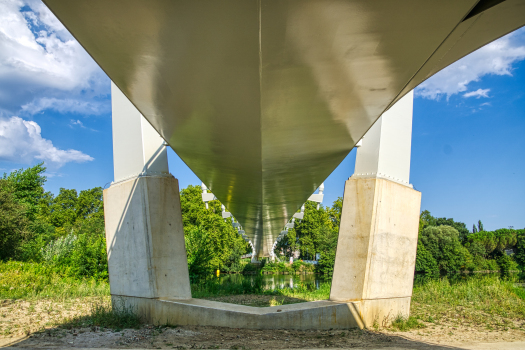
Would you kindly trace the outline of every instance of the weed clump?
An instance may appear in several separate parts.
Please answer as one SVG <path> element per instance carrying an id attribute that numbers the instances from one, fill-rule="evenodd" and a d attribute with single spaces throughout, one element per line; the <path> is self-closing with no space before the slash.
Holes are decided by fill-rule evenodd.
<path id="1" fill-rule="evenodd" d="M 424 328 L 427 326 L 420 322 L 419 322 L 417 318 L 413 316 L 406 317 L 400 314 L 392 321 L 391 328 L 394 330 L 405 332 L 414 329 L 419 329 Z"/>

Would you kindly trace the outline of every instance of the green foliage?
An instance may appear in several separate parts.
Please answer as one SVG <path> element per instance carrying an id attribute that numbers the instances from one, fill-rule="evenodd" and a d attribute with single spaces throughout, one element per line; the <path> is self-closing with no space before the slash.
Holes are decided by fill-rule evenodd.
<path id="1" fill-rule="evenodd" d="M 291 265 L 283 262 L 268 262 L 262 267 L 261 271 L 266 272 L 277 273 L 282 272 L 286 272 L 290 273 L 295 271 L 294 270 Z"/>
<path id="2" fill-rule="evenodd" d="M 44 190 L 43 186 L 46 181 L 46 177 L 42 174 L 47 170 L 43 166 L 43 162 L 35 166 L 25 169 L 16 170 L 8 175 L 4 174 L 3 179 L 10 182 L 14 189 L 13 193 L 17 201 L 25 207 L 25 213 L 27 218 L 32 222 L 38 219 L 39 208 L 48 197 L 48 195 Z"/>
<path id="3" fill-rule="evenodd" d="M 469 235 L 468 240 L 466 244 L 467 246 L 478 243 L 484 247 L 487 255 L 495 252 L 493 251 L 501 252 L 506 249 L 510 249 L 514 247 L 517 243 L 518 235 L 522 230 L 506 229 L 499 229 L 494 231 L 482 231 Z"/>
<path id="4" fill-rule="evenodd" d="M 181 206 L 186 245 L 190 274 L 209 274 L 218 269 L 229 272 L 235 272 L 240 271 L 243 267 L 240 263 L 241 256 L 249 251 L 249 246 L 237 232 L 229 220 L 225 221 L 222 217 L 221 203 L 217 200 L 209 202 L 209 209 L 206 209 L 201 196 L 201 187 L 191 185 L 181 191 Z"/>
<path id="5" fill-rule="evenodd" d="M 4 175 L 0 182 L 0 233 L 0 260 L 14 259 L 25 261 L 41 262 L 62 276 L 107 278 L 107 263 L 103 210 L 102 187 L 82 191 L 78 195 L 76 190 L 60 189 L 60 193 L 55 198 L 50 192 L 46 192 L 43 187 L 46 181 L 42 163 L 30 168 L 18 170 Z"/>
<path id="6" fill-rule="evenodd" d="M 4 179 L 0 179 L 0 260 L 6 260 L 12 258 L 16 258 L 20 253 L 20 248 L 24 241 L 26 241 L 29 235 L 28 226 L 28 221 L 25 212 L 25 207 L 15 199 L 14 188 L 10 182 Z"/>
<path id="7" fill-rule="evenodd" d="M 489 319 L 499 316 L 520 319 L 525 318 L 525 299 L 519 295 L 519 288 L 515 287 L 513 281 L 504 279 L 491 275 L 476 275 L 453 279 L 449 276 L 437 279 L 433 278 L 426 279 L 419 283 L 414 284 L 412 300 L 412 314 L 416 316 L 423 316 L 417 307 L 424 305 L 427 312 L 432 312 L 435 319 L 440 319 L 436 315 L 442 313 L 454 318 L 460 309 L 467 310 L 473 310 L 472 316 L 479 320 L 481 310 Z"/>
<path id="8" fill-rule="evenodd" d="M 419 238 L 421 243 L 425 248 L 434 258 L 440 271 L 446 271 L 450 272 L 455 271 L 465 270 L 467 262 L 471 259 L 470 254 L 466 248 L 462 246 L 459 240 L 459 233 L 455 228 L 448 226 L 430 226 L 423 229 Z"/>
<path id="9" fill-rule="evenodd" d="M 419 272 L 430 273 L 435 273 L 439 272 L 439 268 L 437 263 L 432 254 L 425 247 L 423 243 L 419 239 L 417 249 L 416 260 L 415 271 Z"/>
<path id="10" fill-rule="evenodd" d="M 428 211 L 422 211 L 420 218 L 419 238 L 416 262 L 416 271 L 429 273 L 434 271 L 435 262 L 440 272 L 451 272 L 460 270 L 483 271 L 503 271 L 516 270 L 518 265 L 523 269 L 525 262 L 525 245 L 522 241 L 525 230 L 503 229 L 492 231 L 484 231 L 480 220 L 477 227 L 473 225 L 473 233 L 462 233 L 457 229 L 466 230 L 465 224 L 456 222 L 452 219 L 438 218 L 433 217 Z M 457 235 L 448 229 L 443 227 L 452 227 L 457 231 Z M 507 257 L 503 257 L 509 250 L 515 253 Z"/>
<path id="11" fill-rule="evenodd" d="M 55 299 L 74 298 L 88 296 L 104 296 L 109 295 L 109 285 L 107 281 L 90 278 L 86 278 L 64 277 L 60 271 L 56 271 L 52 266 L 45 264 L 29 262 L 10 261 L 8 262 L 0 262 L 0 299 L 20 299 L 51 298 Z"/>
<path id="12" fill-rule="evenodd" d="M 519 230 L 518 234 L 517 235 L 517 242 L 515 252 L 515 259 L 516 261 L 519 265 L 522 270 L 525 270 L 525 230 Z"/>
<path id="13" fill-rule="evenodd" d="M 399 315 L 392 321 L 391 325 L 391 329 L 403 332 L 408 331 L 413 329 L 417 329 L 426 328 L 426 327 L 423 323 L 419 322 L 417 318 L 412 316 L 406 317 L 402 315 Z"/>
<path id="14" fill-rule="evenodd" d="M 500 271 L 504 274 L 508 274 L 510 272 L 508 271 L 513 271 L 518 269 L 518 264 L 508 255 L 504 253 L 501 253 L 496 259 Z"/>
<path id="15" fill-rule="evenodd" d="M 420 218 L 420 228 L 419 233 L 425 228 L 429 226 L 449 226 L 455 228 L 458 232 L 460 241 L 463 242 L 469 234 L 469 232 L 464 223 L 455 221 L 451 218 L 436 218 L 432 216 L 428 210 L 426 210 L 421 213 Z"/>
<path id="16" fill-rule="evenodd" d="M 316 254 L 320 253 L 320 259 L 317 268 L 318 272 L 330 275 L 333 273 L 333 268 L 335 261 L 335 253 L 337 245 L 338 233 L 342 209 L 342 198 L 338 198 L 331 208 L 321 206 L 317 210 L 317 203 L 308 201 L 305 205 L 305 213 L 302 222 L 295 221 L 295 228 L 287 230 L 289 231 L 277 245 L 275 251 L 278 257 L 281 253 L 287 258 L 292 257 L 297 250 L 300 254 L 300 259 L 309 260 L 315 259 Z"/>

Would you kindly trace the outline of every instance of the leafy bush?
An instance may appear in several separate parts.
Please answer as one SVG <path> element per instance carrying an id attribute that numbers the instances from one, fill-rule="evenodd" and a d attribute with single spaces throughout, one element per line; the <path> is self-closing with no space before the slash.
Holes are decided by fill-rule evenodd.
<path id="1" fill-rule="evenodd" d="M 519 265 L 521 269 L 525 271 L 525 230 L 520 230 L 517 235 L 517 242 L 515 252 L 515 257 L 514 257 L 516 261 Z"/>
<path id="2" fill-rule="evenodd" d="M 317 271 L 328 276 L 332 276 L 334 269 L 336 253 L 336 248 L 333 248 L 322 253 L 317 266 Z"/>
<path id="3" fill-rule="evenodd" d="M 509 271 L 513 271 L 518 269 L 518 264 L 508 255 L 504 253 L 499 256 L 498 256 L 496 260 L 500 271 L 506 275 Z"/>
<path id="4" fill-rule="evenodd" d="M 430 253 L 437 263 L 438 269 L 441 271 L 446 271 L 450 272 L 455 271 L 465 270 L 468 262 L 471 258 L 470 254 L 466 248 L 462 246 L 459 240 L 459 234 L 457 230 L 449 226 L 429 226 L 422 230 L 420 237 L 420 241 L 426 250 Z"/>
<path id="5" fill-rule="evenodd" d="M 221 203 L 217 200 L 209 201 L 209 209 L 206 209 L 205 205 L 202 201 L 200 186 L 193 186 L 191 185 L 181 191 L 180 195 L 182 216 L 184 229 L 187 254 L 190 274 L 209 274 L 218 269 L 229 272 L 235 272 L 242 268 L 239 263 L 242 255 L 249 251 L 249 246 L 233 227 L 229 220 L 225 221 L 222 217 Z"/>
<path id="6" fill-rule="evenodd" d="M 429 251 L 425 248 L 424 244 L 418 241 L 416 260 L 415 271 L 419 272 L 430 273 L 434 273 L 439 272 L 439 268 L 437 262 Z"/>
<path id="7" fill-rule="evenodd" d="M 11 183 L 4 179 L 0 179 L 0 260 L 6 260 L 11 258 L 15 258 L 20 255 L 20 249 L 24 242 L 28 239 L 29 233 L 28 227 L 29 223 L 25 214 L 25 207 L 21 204 L 17 202 L 14 193 L 14 188 Z"/>
<path id="8" fill-rule="evenodd" d="M 74 248 L 74 244 L 77 239 L 76 235 L 70 234 L 64 237 L 60 237 L 53 241 L 49 242 L 45 248 L 43 248 L 41 252 L 44 262 L 51 264 L 55 264 L 59 265 L 63 264 L 70 256 Z"/>
<path id="9" fill-rule="evenodd" d="M 261 271 L 266 272 L 278 273 L 281 272 L 286 272 L 290 273 L 295 271 L 294 270 L 292 266 L 283 262 L 268 262 L 262 267 Z M 297 264 L 296 267 L 298 266 Z"/>

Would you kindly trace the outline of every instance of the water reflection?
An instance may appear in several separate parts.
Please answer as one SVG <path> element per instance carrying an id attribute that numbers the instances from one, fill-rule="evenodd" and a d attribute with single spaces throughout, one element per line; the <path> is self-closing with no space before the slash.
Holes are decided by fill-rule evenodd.
<path id="1" fill-rule="evenodd" d="M 319 289 L 323 282 L 330 282 L 332 279 L 319 275 L 312 274 L 306 275 L 286 275 L 276 274 L 260 275 L 222 274 L 219 278 L 221 284 L 241 284 L 249 282 L 262 284 L 264 290 L 271 290 L 289 288 L 293 289 L 294 288 L 301 285 L 311 285 L 315 286 L 315 289 Z"/>
<path id="2" fill-rule="evenodd" d="M 214 276 L 193 276 L 191 285 L 192 293 L 195 298 L 222 295 L 251 294 L 261 294 L 270 291 L 276 291 L 280 289 L 303 289 L 311 291 L 330 288 L 331 277 L 323 275 L 284 275 L 280 274 L 258 275 L 223 274 L 218 277 Z M 414 287 L 418 287 L 423 286 L 432 280 L 445 279 L 451 284 L 462 283 L 475 279 L 497 278 L 513 282 L 517 286 L 525 286 L 525 273 L 520 273 L 507 274 L 491 273 L 459 273 L 461 274 L 435 275 L 429 275 L 417 274 L 414 278 Z"/>

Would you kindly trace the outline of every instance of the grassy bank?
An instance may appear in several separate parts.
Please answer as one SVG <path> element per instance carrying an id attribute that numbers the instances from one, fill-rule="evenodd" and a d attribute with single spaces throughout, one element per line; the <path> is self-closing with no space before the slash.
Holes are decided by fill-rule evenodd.
<path id="1" fill-rule="evenodd" d="M 67 299 L 83 297 L 90 297 L 109 296 L 109 283 L 105 280 L 87 279 L 80 279 L 69 277 L 65 277 L 41 264 L 33 263 L 11 261 L 4 263 L 0 263 L 0 299 L 22 299 L 26 300 L 50 298 L 53 299 Z"/>
<path id="2" fill-rule="evenodd" d="M 411 308 L 411 315 L 432 325 L 439 325 L 445 323 L 461 325 L 483 325 L 487 330 L 496 329 L 518 328 L 525 330 L 525 289 L 515 286 L 513 279 L 503 279 L 497 276 L 474 276 L 455 281 L 450 278 L 429 279 L 415 285 L 413 292 Z"/>
<path id="3" fill-rule="evenodd" d="M 64 277 L 57 272 L 40 264 L 10 261 L 12 262 L 0 263 L 0 335 L 7 336 L 26 334 L 52 327 L 56 327 L 68 329 L 82 327 L 95 327 L 116 329 L 136 327 L 140 324 L 140 320 L 131 310 L 127 310 L 121 307 L 112 308 L 109 291 L 109 284 L 106 280 L 88 279 L 78 279 L 70 277 Z"/>
<path id="4" fill-rule="evenodd" d="M 47 327 L 59 326 L 63 328 L 94 326 L 116 329 L 139 326 L 140 322 L 130 309 L 112 308 L 109 295 L 109 285 L 106 280 L 82 279 L 61 276 L 58 272 L 33 263 L 8 262 L 0 264 L 0 333 L 6 335 L 33 331 Z M 491 330 L 519 329 L 525 331 L 525 289 L 516 286 L 512 279 L 495 276 L 471 275 L 463 278 L 449 277 L 418 279 L 414 285 L 410 319 L 398 318 L 392 328 L 402 331 L 421 328 L 433 329 L 446 327 L 469 326 Z M 330 291 L 330 282 L 319 283 L 318 288 L 312 283 L 296 282 L 293 288 L 274 288 L 261 276 L 236 280 L 211 277 L 192 280 L 191 286 L 194 297 L 255 306 L 269 306 L 328 299 Z"/>

